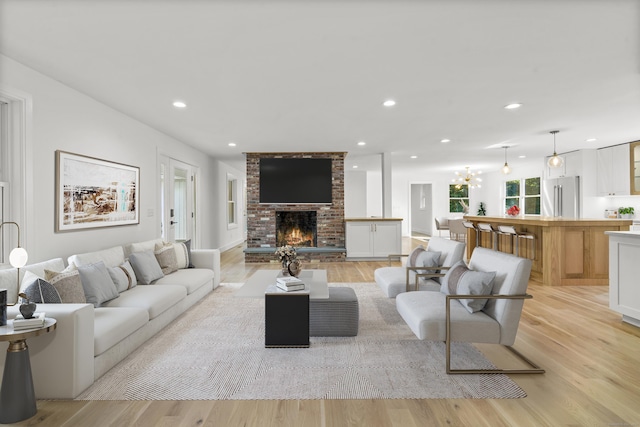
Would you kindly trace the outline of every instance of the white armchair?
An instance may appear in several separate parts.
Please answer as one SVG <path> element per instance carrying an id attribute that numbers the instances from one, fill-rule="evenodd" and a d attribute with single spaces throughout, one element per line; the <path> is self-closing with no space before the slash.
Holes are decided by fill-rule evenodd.
<path id="1" fill-rule="evenodd" d="M 436 229 L 438 230 L 439 236 L 441 236 L 441 231 L 444 230 L 448 231 L 450 229 L 449 226 L 449 222 L 448 218 L 444 217 L 436 217 L 435 220 Z"/>
<path id="2" fill-rule="evenodd" d="M 412 284 L 416 290 L 439 290 L 440 285 L 437 280 L 438 277 L 444 276 L 444 271 L 457 262 L 463 259 L 466 245 L 463 243 L 442 238 L 436 237 L 432 237 L 429 241 L 427 250 L 441 253 L 437 268 L 432 268 L 428 269 L 420 266 L 414 266 L 410 260 L 401 266 L 392 266 L 379 268 L 375 270 L 374 274 L 375 280 L 378 285 L 389 298 L 395 298 L 398 294 L 408 291 Z M 389 260 L 405 257 L 409 257 L 409 255 L 390 255 Z"/>
<path id="3" fill-rule="evenodd" d="M 446 370 L 448 374 L 459 373 L 545 373 L 542 369 L 513 348 L 525 299 L 532 298 L 526 292 L 531 269 L 531 260 L 483 248 L 475 248 L 469 263 L 469 269 L 482 272 L 495 272 L 490 295 L 455 295 L 446 295 L 442 292 L 424 291 L 404 293 L 396 297 L 397 310 L 410 328 L 420 340 L 446 341 Z M 505 346 L 524 361 L 530 365 L 533 369 L 497 369 L 493 370 L 451 369 L 451 341 L 500 344 Z M 459 300 L 488 299 L 486 305 L 479 311 L 470 313 Z"/>

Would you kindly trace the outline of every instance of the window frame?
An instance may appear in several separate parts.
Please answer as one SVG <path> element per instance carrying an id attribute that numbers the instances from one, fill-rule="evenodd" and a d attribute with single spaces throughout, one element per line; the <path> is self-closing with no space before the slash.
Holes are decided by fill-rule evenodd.
<path id="1" fill-rule="evenodd" d="M 511 179 L 504 181 L 504 188 L 503 206 L 505 213 L 513 204 L 506 203 L 511 200 L 517 200 L 517 203 L 515 203 L 524 215 L 531 215 L 540 216 L 542 211 L 542 192 L 541 190 L 542 180 L 540 176 Z M 538 194 L 526 194 L 527 184 L 528 180 L 538 180 Z M 527 199 L 538 199 L 538 212 L 527 212 Z M 516 181 L 518 182 L 518 196 L 508 196 L 507 185 Z"/>
<path id="2" fill-rule="evenodd" d="M 469 184 L 449 184 L 448 190 L 449 206 L 449 213 L 452 214 L 463 213 L 467 213 L 468 207 L 470 202 L 469 197 Z M 456 197 L 452 197 L 452 191 L 456 190 L 460 191 L 465 188 L 466 196 Z M 459 201 L 455 204 L 460 206 L 460 210 L 451 210 L 453 200 Z M 467 208 L 465 209 L 460 202 L 461 200 L 466 204 Z"/>

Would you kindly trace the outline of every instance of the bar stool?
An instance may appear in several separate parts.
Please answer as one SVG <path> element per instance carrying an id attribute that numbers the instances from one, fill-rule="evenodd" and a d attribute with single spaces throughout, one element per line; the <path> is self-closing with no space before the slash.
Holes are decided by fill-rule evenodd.
<path id="1" fill-rule="evenodd" d="M 536 253 L 535 235 L 531 233 L 520 231 L 517 235 L 517 240 L 524 239 L 525 249 L 525 257 L 535 261 Z M 518 251 L 517 255 L 520 256 Z M 516 244 L 516 249 L 518 246 Z"/>
<path id="2" fill-rule="evenodd" d="M 463 221 L 462 223 L 465 228 L 470 229 L 474 229 L 476 238 L 475 247 L 477 247 L 479 246 L 479 234 L 476 227 L 475 226 L 472 222 L 467 221 Z"/>
<path id="3" fill-rule="evenodd" d="M 503 225 L 498 225 L 498 231 L 497 229 L 498 239 L 498 250 L 500 250 L 500 236 L 509 236 L 510 245 L 511 253 L 518 255 L 518 233 L 513 226 Z"/>
<path id="4" fill-rule="evenodd" d="M 495 237 L 497 236 L 495 231 L 491 224 L 487 223 L 478 223 L 477 226 L 477 230 L 481 233 L 489 233 L 491 240 L 491 248 L 492 250 L 496 250 L 496 246 Z"/>

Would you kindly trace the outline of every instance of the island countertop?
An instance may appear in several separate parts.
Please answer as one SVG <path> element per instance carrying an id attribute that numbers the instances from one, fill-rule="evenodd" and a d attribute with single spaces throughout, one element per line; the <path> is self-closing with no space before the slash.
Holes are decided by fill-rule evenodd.
<path id="1" fill-rule="evenodd" d="M 497 222 L 512 225 L 534 225 L 543 227 L 558 226 L 625 226 L 629 227 L 634 221 L 630 219 L 590 218 L 573 218 L 555 217 L 532 215 L 519 215 L 514 217 L 510 216 L 477 216 L 465 215 L 464 218 L 471 221 L 486 222 L 490 223 Z"/>
<path id="2" fill-rule="evenodd" d="M 530 239 L 520 238 L 508 234 L 500 233 L 477 232 L 473 229 L 467 229 L 467 255 L 469 258 L 476 245 L 492 248 L 532 259 L 532 267 L 531 278 L 550 286 L 567 285 L 609 285 L 609 248 L 607 232 L 627 232 L 633 223 L 631 219 L 585 218 L 570 218 L 527 215 L 512 216 L 479 216 L 465 215 L 464 219 L 472 223 L 476 226 L 480 223 L 489 223 L 496 232 L 500 225 L 512 226 L 518 235 L 528 235 Z"/>

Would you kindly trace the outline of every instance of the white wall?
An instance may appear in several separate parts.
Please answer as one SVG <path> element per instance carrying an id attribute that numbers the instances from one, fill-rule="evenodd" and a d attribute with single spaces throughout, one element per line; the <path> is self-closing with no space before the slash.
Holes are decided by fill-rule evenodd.
<path id="1" fill-rule="evenodd" d="M 204 214 L 208 217 L 214 232 L 213 247 L 219 248 L 224 251 L 240 244 L 246 239 L 246 196 L 245 192 L 246 182 L 246 171 L 237 169 L 221 161 L 213 161 L 211 166 L 214 183 L 211 188 L 213 194 L 219 195 L 222 197 L 211 197 L 210 200 L 213 204 Z M 228 174 L 232 175 L 237 181 L 237 186 L 238 196 L 237 200 L 238 206 L 238 221 L 237 226 L 229 227 L 227 224 L 227 206 L 226 202 L 227 180 Z"/>
<path id="2" fill-rule="evenodd" d="M 344 184 L 344 200 L 345 218 L 360 218 L 367 217 L 367 171 L 345 171 Z"/>
<path id="3" fill-rule="evenodd" d="M 26 209 L 30 214 L 25 225 L 27 239 L 22 245 L 29 251 L 30 263 L 56 257 L 65 258 L 69 255 L 158 237 L 160 233 L 157 169 L 157 153 L 161 152 L 200 168 L 200 190 L 198 197 L 202 213 L 199 225 L 201 247 L 213 247 L 214 242 L 222 244 L 223 238 L 215 236 L 217 220 L 216 215 L 209 215 L 213 207 L 219 204 L 219 177 L 213 174 L 215 162 L 208 156 L 42 74 L 0 55 L 0 87 L 4 90 L 28 94 L 32 100 L 33 110 L 27 159 L 34 173 L 26 179 L 31 183 L 26 190 Z M 55 150 L 62 150 L 140 167 L 140 224 L 136 225 L 56 233 L 54 229 L 55 213 Z"/>

